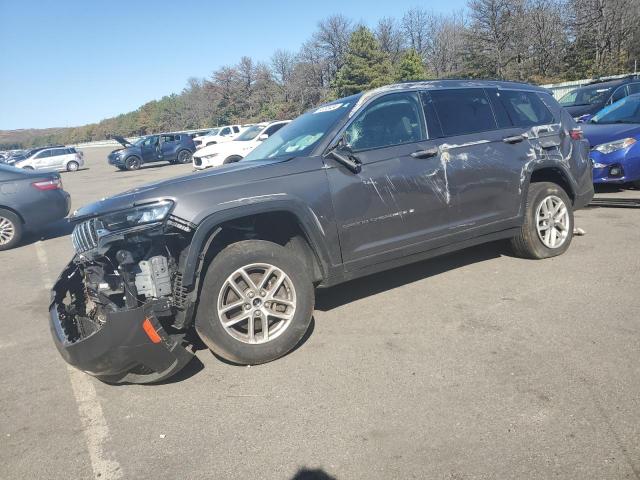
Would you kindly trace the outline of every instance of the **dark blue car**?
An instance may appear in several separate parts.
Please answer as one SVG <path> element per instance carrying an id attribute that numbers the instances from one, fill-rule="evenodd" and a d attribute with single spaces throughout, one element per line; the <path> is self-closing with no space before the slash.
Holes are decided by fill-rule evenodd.
<path id="1" fill-rule="evenodd" d="M 192 138 L 187 134 L 169 133 L 167 134 L 151 135 L 143 137 L 132 143 L 120 136 L 113 136 L 112 138 L 119 142 L 124 148 L 115 150 L 108 155 L 108 162 L 121 170 L 136 170 L 146 163 L 165 161 L 184 164 L 192 162 L 192 156 L 196 149 L 195 145 Z"/>
<path id="2" fill-rule="evenodd" d="M 591 144 L 591 157 L 593 164 L 593 183 L 633 183 L 635 187 L 640 187 L 640 94 L 635 94 L 627 97 L 603 109 L 592 118 L 589 123 L 582 126 L 584 134 Z"/>

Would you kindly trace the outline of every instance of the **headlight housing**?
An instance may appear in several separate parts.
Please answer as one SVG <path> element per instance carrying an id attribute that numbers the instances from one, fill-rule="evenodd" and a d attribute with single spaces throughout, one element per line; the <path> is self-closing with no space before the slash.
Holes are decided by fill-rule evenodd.
<path id="1" fill-rule="evenodd" d="M 173 206 L 173 202 L 168 200 L 140 206 L 102 216 L 98 219 L 100 223 L 101 227 L 109 231 L 118 231 L 141 225 L 153 223 L 162 222 L 167 216 Z"/>
<path id="2" fill-rule="evenodd" d="M 623 139 L 599 145 L 592 149 L 604 154 L 608 154 L 622 149 L 627 148 L 636 143 L 636 139 L 632 138 Z"/>
<path id="3" fill-rule="evenodd" d="M 212 154 L 201 156 L 201 159 L 206 160 L 212 159 L 213 158 L 219 155 L 217 154 L 219 153 L 212 153 Z"/>

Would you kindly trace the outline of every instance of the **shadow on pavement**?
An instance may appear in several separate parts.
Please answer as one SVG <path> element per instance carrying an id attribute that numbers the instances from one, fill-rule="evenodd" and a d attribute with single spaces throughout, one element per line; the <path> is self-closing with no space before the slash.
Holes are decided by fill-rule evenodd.
<path id="1" fill-rule="evenodd" d="M 73 229 L 73 225 L 65 218 L 52 223 L 43 228 L 42 230 L 35 232 L 30 231 L 26 232 L 19 246 L 24 246 L 32 244 L 39 241 L 44 241 L 70 235 Z"/>
<path id="2" fill-rule="evenodd" d="M 408 284 L 458 268 L 499 257 L 504 255 L 509 256 L 506 242 L 498 241 L 470 248 L 442 256 L 375 274 L 323 290 L 317 290 L 316 309 L 322 311 L 328 311 L 354 301 Z"/>
<path id="3" fill-rule="evenodd" d="M 336 478 L 328 474 L 322 469 L 317 469 L 309 470 L 311 469 L 301 468 L 290 480 L 336 480 Z"/>

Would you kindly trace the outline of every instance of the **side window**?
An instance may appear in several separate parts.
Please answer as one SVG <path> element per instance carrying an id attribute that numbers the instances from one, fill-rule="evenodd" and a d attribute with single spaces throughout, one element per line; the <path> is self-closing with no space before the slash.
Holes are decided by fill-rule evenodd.
<path id="1" fill-rule="evenodd" d="M 417 93 L 398 93 L 389 94 L 375 100 L 361 112 L 345 131 L 345 136 L 350 147 L 355 151 L 386 147 L 408 143 L 418 142 L 424 140 L 426 136 L 422 110 Z"/>
<path id="2" fill-rule="evenodd" d="M 221 136 L 226 136 L 231 134 L 231 129 L 229 127 L 224 127 L 220 133 Z"/>
<path id="3" fill-rule="evenodd" d="M 144 140 L 143 145 L 148 147 L 155 146 L 158 140 L 158 137 L 152 136 L 154 137 L 148 137 L 148 138 Z"/>
<path id="4" fill-rule="evenodd" d="M 236 126 L 231 127 L 233 128 L 233 132 L 235 133 L 239 133 L 239 128 L 240 127 Z"/>
<path id="5" fill-rule="evenodd" d="M 608 103 L 610 104 L 615 102 L 623 98 L 627 95 L 626 90 L 626 85 L 617 88 L 612 95 Z"/>
<path id="6" fill-rule="evenodd" d="M 422 92 L 421 96 L 426 122 L 428 137 L 430 139 L 440 138 L 444 136 L 442 132 L 442 128 L 439 121 L 433 100 L 428 92 Z"/>
<path id="7" fill-rule="evenodd" d="M 453 90 L 437 90 L 430 92 L 445 136 L 451 136 L 469 134 L 497 129 L 497 125 L 487 96 L 484 89 L 457 89 Z"/>
<path id="8" fill-rule="evenodd" d="M 627 85 L 628 89 L 629 95 L 640 93 L 640 83 L 632 83 Z"/>
<path id="9" fill-rule="evenodd" d="M 536 93 L 523 91 L 510 91 L 506 90 L 501 92 L 502 101 L 511 119 L 516 126 L 525 127 L 551 123 L 555 121 L 553 116 Z"/>
<path id="10" fill-rule="evenodd" d="M 509 128 L 513 127 L 513 124 L 502 101 L 501 96 L 501 92 L 496 89 L 488 89 L 487 93 L 491 101 L 496 120 L 499 128 Z"/>
<path id="11" fill-rule="evenodd" d="M 46 158 L 51 156 L 51 150 L 43 150 L 37 154 L 35 158 L 39 159 Z"/>
<path id="12" fill-rule="evenodd" d="M 263 133 L 268 135 L 271 136 L 277 132 L 280 129 L 286 125 L 287 124 L 281 123 L 279 124 L 273 125 L 267 128 Z"/>
<path id="13" fill-rule="evenodd" d="M 57 148 L 56 149 L 52 149 L 50 155 L 53 156 L 57 156 L 64 155 L 67 153 L 65 148 Z"/>

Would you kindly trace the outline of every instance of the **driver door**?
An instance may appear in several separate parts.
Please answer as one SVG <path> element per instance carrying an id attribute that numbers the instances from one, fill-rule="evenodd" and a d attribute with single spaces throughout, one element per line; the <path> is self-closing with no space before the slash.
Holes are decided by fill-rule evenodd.
<path id="1" fill-rule="evenodd" d="M 424 250 L 424 242 L 438 235 L 447 226 L 448 197 L 447 180 L 442 170 L 435 143 L 428 138 L 419 92 L 388 93 L 374 100 L 360 111 L 346 128 L 343 136 L 352 153 L 361 163 L 361 172 L 355 173 L 327 157 L 326 171 L 329 179 L 345 269 L 352 270 Z"/>

